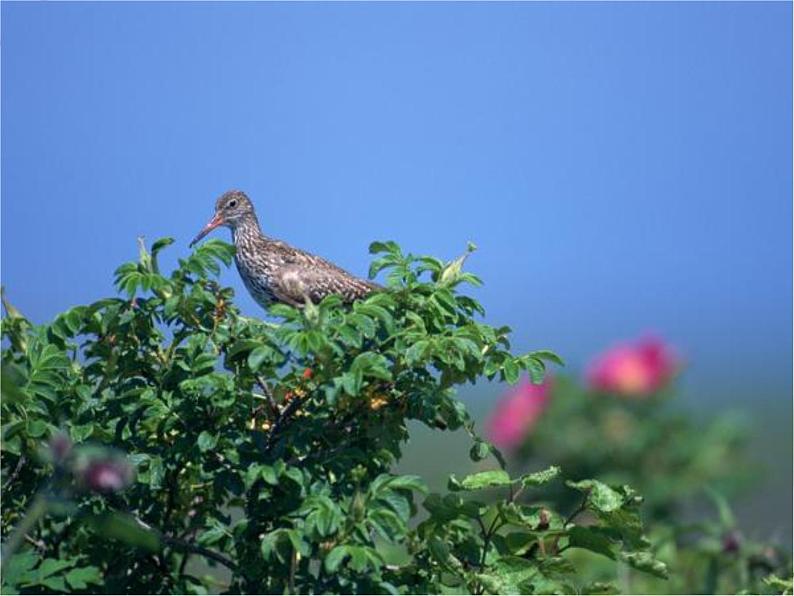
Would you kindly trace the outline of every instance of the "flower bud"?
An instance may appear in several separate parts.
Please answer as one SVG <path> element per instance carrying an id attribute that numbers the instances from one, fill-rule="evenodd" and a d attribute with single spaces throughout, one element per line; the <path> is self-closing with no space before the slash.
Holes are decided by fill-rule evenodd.
<path id="1" fill-rule="evenodd" d="M 536 528 L 537 531 L 544 531 L 549 529 L 550 521 L 550 513 L 547 509 L 543 508 L 539 510 L 539 520 L 538 524 Z"/>
<path id="2" fill-rule="evenodd" d="M 741 544 L 741 536 L 739 532 L 735 530 L 731 530 L 724 534 L 722 540 L 722 548 L 724 553 L 736 554 L 740 550 Z"/>
<path id="3" fill-rule="evenodd" d="M 70 438 L 66 434 L 60 433 L 52 437 L 49 443 L 50 454 L 53 462 L 57 465 L 62 465 L 72 452 L 72 443 Z"/>

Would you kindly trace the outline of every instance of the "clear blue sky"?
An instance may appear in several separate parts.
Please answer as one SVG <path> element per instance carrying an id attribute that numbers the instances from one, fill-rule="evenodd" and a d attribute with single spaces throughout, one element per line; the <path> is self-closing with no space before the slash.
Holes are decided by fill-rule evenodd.
<path id="1" fill-rule="evenodd" d="M 718 393 L 727 387 L 753 401 L 773 395 L 790 400 L 792 303 L 791 3 L 468 3 L 352 4 L 2 3 L 2 281 L 14 303 L 37 322 L 110 293 L 113 268 L 136 256 L 135 237 L 175 236 L 178 242 L 166 253 L 173 259 L 188 252 L 187 243 L 210 216 L 215 196 L 230 188 L 244 189 L 255 200 L 265 232 L 328 257 L 358 274 L 367 271 L 369 241 L 393 238 L 412 251 L 454 258 L 470 239 L 481 247 L 468 263 L 488 283 L 479 293 L 493 322 L 512 324 L 518 349 L 553 347 L 578 368 L 588 355 L 613 341 L 653 329 L 674 341 L 692 362 L 690 382 Z M 223 278 L 237 289 L 244 312 L 259 313 L 232 269 Z"/>

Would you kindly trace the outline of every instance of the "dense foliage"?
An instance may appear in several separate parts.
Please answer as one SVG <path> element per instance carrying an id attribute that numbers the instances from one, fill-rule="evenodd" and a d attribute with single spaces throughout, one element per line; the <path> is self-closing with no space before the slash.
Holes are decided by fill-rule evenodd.
<path id="1" fill-rule="evenodd" d="M 303 309 L 273 305 L 274 323 L 242 317 L 232 301 L 233 292 L 214 281 L 221 264 L 230 264 L 234 247 L 212 240 L 181 261 L 170 275 L 160 274 L 157 254 L 172 241 L 165 239 L 140 249 L 140 261 L 120 266 L 115 283 L 128 298 L 110 298 L 68 310 L 48 325 L 34 326 L 8 303 L 3 324 L 3 592 L 129 592 L 402 592 L 602 592 L 614 589 L 605 583 L 585 584 L 571 554 L 582 549 L 663 578 L 667 572 L 648 547 L 638 513 L 642 499 L 631 488 L 575 477 L 566 484 L 580 499 L 562 512 L 533 499 L 539 487 L 561 481 L 556 466 L 510 478 L 500 452 L 480 437 L 453 387 L 483 377 L 515 382 L 523 370 L 540 382 L 547 362 L 560 362 L 549 350 L 515 356 L 509 352 L 508 329 L 481 323 L 482 307 L 459 289 L 480 280 L 461 269 L 466 255 L 449 263 L 405 254 L 392 242 L 373 244 L 372 276 L 385 269 L 388 289 L 347 307 L 333 296 Z M 482 470 L 461 479 L 450 477 L 448 494 L 428 494 L 421 478 L 389 473 L 408 437 L 407 421 L 416 419 L 437 430 L 464 428 L 472 435 L 471 456 Z"/>

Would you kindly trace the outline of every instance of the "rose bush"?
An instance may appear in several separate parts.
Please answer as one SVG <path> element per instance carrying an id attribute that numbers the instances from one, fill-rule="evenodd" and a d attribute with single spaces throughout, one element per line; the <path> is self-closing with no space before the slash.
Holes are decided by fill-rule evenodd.
<path id="1" fill-rule="evenodd" d="M 526 395 L 522 411 L 532 411 L 531 417 L 506 414 L 517 409 L 518 391 L 508 391 L 493 411 L 486 425 L 488 438 L 506 448 L 512 467 L 519 470 L 553 461 L 577 476 L 598 477 L 612 483 L 627 483 L 637 488 L 647 498 L 642 508 L 658 556 L 673 570 L 670 580 L 662 583 L 626 572 L 621 575 L 621 590 L 654 593 L 756 593 L 772 590 L 781 585 L 763 581 L 771 572 L 785 578 L 791 574 L 790 555 L 785 549 L 746 538 L 737 525 L 726 498 L 751 485 L 755 468 L 745 455 L 746 430 L 739 417 L 724 415 L 707 420 L 672 405 L 676 392 L 675 379 L 683 364 L 675 349 L 658 338 L 647 337 L 634 342 L 621 343 L 596 356 L 587 367 L 583 383 L 560 373 Z M 541 496 L 560 509 L 572 506 L 574 497 L 556 485 L 543 488 Z M 596 577 L 605 572 L 595 559 L 584 566 Z M 533 409 L 528 405 L 534 394 Z"/>
<path id="2" fill-rule="evenodd" d="M 668 574 L 643 533 L 639 513 L 642 498 L 626 484 L 612 485 L 565 471 L 565 485 L 556 465 L 509 476 L 501 452 L 480 437 L 454 387 L 483 377 L 515 383 L 523 372 L 541 383 L 547 363 L 561 362 L 545 349 L 517 356 L 509 351 L 508 329 L 482 323 L 483 308 L 460 288 L 480 281 L 461 269 L 465 256 L 450 262 L 404 254 L 394 242 L 373 243 L 372 276 L 385 269 L 388 290 L 346 307 L 334 296 L 300 310 L 278 304 L 269 309 L 275 323 L 240 316 L 231 289 L 220 286 L 214 276 L 232 259 L 233 247 L 218 241 L 206 242 L 166 276 L 159 271 L 158 254 L 172 242 L 166 238 L 140 250 L 139 260 L 118 267 L 115 284 L 125 295 L 73 308 L 46 325 L 34 326 L 6 301 L 2 353 L 3 592 L 182 593 L 230 592 L 245 593 L 556 593 L 612 591 L 618 564 L 661 578 Z M 465 428 L 472 440 L 470 455 L 484 469 L 462 478 L 450 477 L 447 493 L 430 495 L 420 477 L 392 475 L 412 419 L 437 430 Z M 590 551 L 609 563 L 612 572 L 596 579 L 574 564 L 580 551 Z M 541 490 L 554 484 L 577 496 L 568 507 L 556 508 L 538 499 Z"/>

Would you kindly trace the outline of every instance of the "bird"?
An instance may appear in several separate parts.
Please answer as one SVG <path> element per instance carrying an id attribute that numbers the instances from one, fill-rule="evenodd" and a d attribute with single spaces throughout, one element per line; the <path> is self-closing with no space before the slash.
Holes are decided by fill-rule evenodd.
<path id="1" fill-rule="evenodd" d="M 265 309 L 273 303 L 281 303 L 300 308 L 306 306 L 308 300 L 315 305 L 328 295 L 338 295 L 347 304 L 383 288 L 378 284 L 355 276 L 325 259 L 263 234 L 252 202 L 246 194 L 239 190 L 230 190 L 221 195 L 216 202 L 214 215 L 190 243 L 191 248 L 213 230 L 222 226 L 230 228 L 236 251 L 234 259 L 238 271 L 246 288 L 257 303 Z"/>

